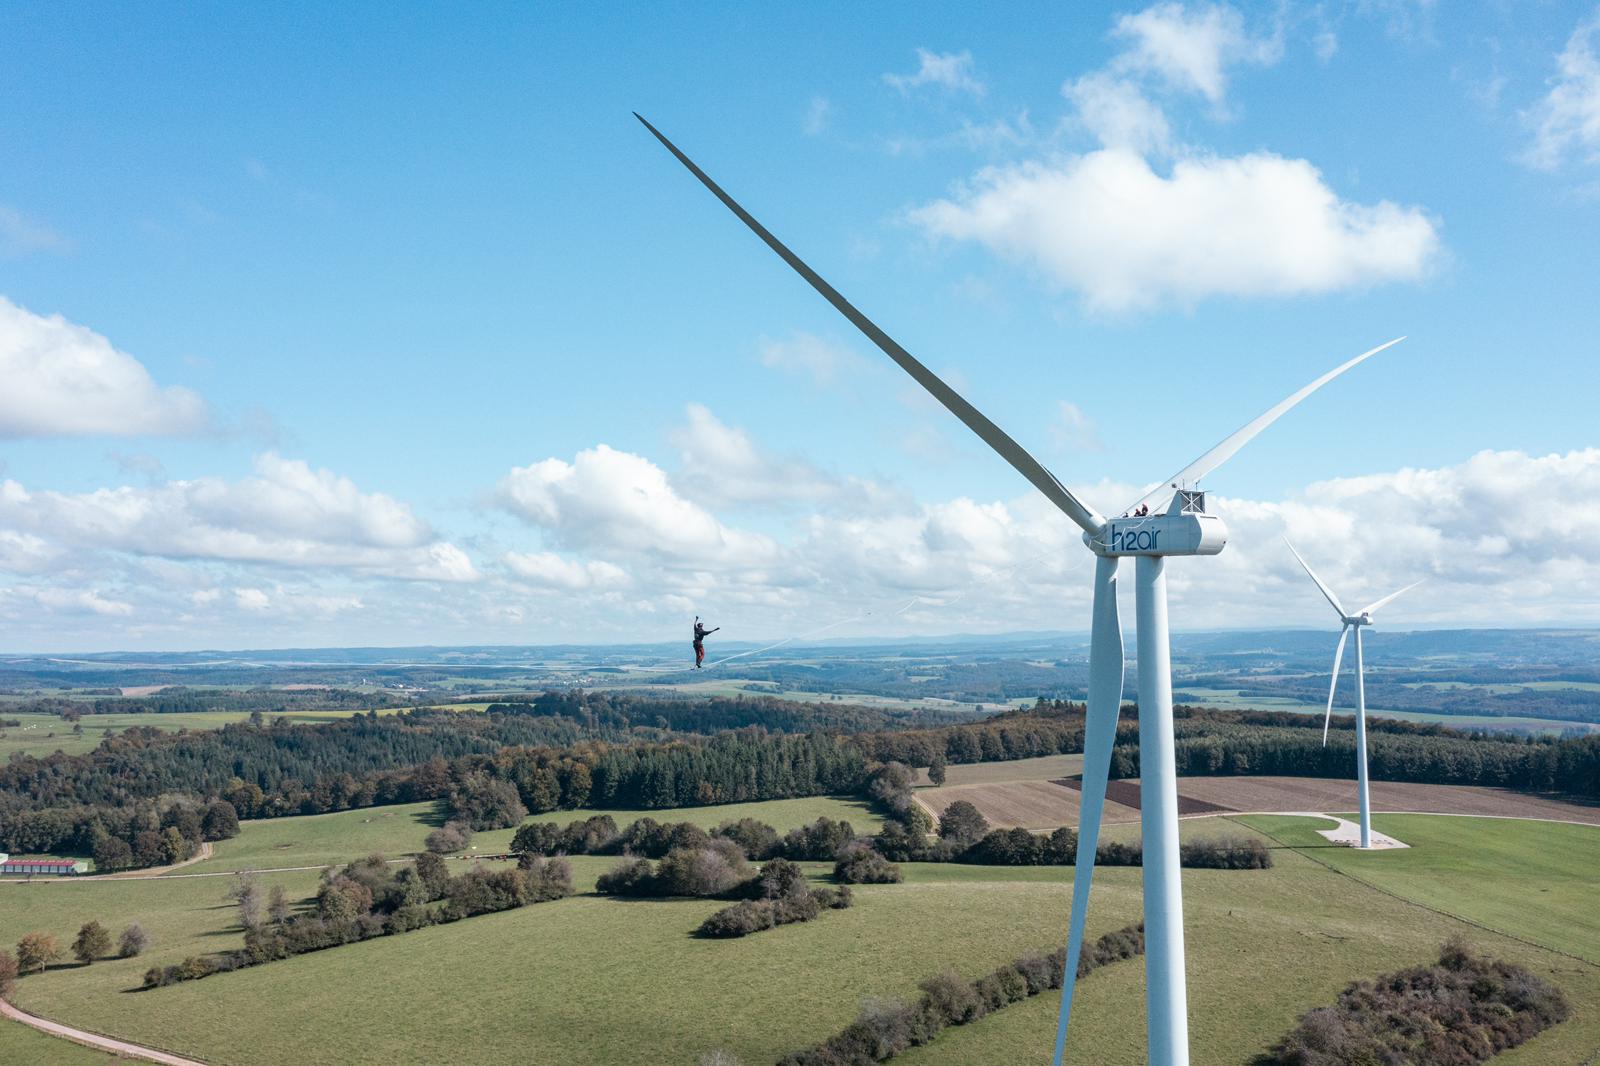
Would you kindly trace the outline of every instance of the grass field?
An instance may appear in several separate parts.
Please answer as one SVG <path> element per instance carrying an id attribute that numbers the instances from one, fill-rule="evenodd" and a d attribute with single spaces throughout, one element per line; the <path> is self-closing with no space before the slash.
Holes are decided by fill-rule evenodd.
<path id="1" fill-rule="evenodd" d="M 15 752 L 42 757 L 59 750 L 69 754 L 80 754 L 95 749 L 108 732 L 122 733 L 132 726 L 151 727 L 165 731 L 218 729 L 225 725 L 245 721 L 249 716 L 247 712 L 227 711 L 184 712 L 163 714 L 120 713 L 81 716 L 82 734 L 74 734 L 72 724 L 53 714 L 21 714 L 7 711 L 0 704 L 0 717 L 18 719 L 22 725 L 0 730 L 0 760 Z M 351 717 L 361 711 L 317 710 L 274 713 L 269 718 L 283 717 L 295 723 L 312 724 Z M 380 714 L 394 713 L 402 708 L 380 710 Z M 474 705 L 466 705 L 455 709 L 474 709 Z"/>
<path id="2" fill-rule="evenodd" d="M 1536 717 L 1484 715 L 1461 715 L 1393 709 L 1369 706 L 1369 715 L 1405 721 L 1444 725 L 1461 730 L 1503 730 L 1541 734 L 1558 734 L 1570 729 L 1600 731 L 1600 724 Z M 1272 710 L 1319 717 L 1325 714 L 1326 706 L 1292 698 L 1245 695 L 1240 690 L 1175 685 L 1175 702 L 1225 709 L 1247 709 Z M 1527 685 L 1502 686 L 1434 683 L 1442 687 L 1481 688 L 1490 692 L 1498 688 L 1514 691 L 1524 687 L 1537 688 L 1549 687 L 1584 688 L 1586 684 L 1534 682 Z M 1335 714 L 1354 714 L 1354 707 L 1335 705 Z"/>
<path id="3" fill-rule="evenodd" d="M 1600 828 L 1421 816 L 1385 816 L 1381 826 L 1413 844 L 1410 850 L 1367 854 L 1330 846 L 1314 833 L 1314 820 L 1250 817 L 1238 821 L 1267 829 L 1305 850 L 1277 850 L 1278 866 L 1260 876 L 1233 878 L 1197 870 L 1184 872 L 1192 1054 L 1194 1062 L 1243 1066 L 1292 1027 L 1300 1012 L 1331 1002 L 1349 981 L 1432 960 L 1440 942 L 1457 931 L 1485 953 L 1521 963 L 1561 985 L 1575 1006 L 1574 1017 L 1523 1047 L 1493 1059 L 1497 1066 L 1584 1063 L 1600 1046 L 1600 968 L 1438 913 L 1443 908 L 1518 936 L 1572 952 L 1596 947 L 1595 918 L 1581 909 L 1600 887 Z M 1049 1062 L 1059 999 L 1043 995 L 967 1027 L 949 1030 L 933 1044 L 896 1060 L 912 1066 L 947 1066 L 982 1061 L 1028 1064 Z M 1143 1056 L 1142 968 L 1136 963 L 1101 971 L 1081 984 L 1068 1058 L 1091 1063 L 1138 1063 Z M 1315 859 L 1348 867 L 1370 885 L 1334 873 Z M 1396 898 L 1392 893 L 1415 894 L 1425 905 Z"/>
<path id="4" fill-rule="evenodd" d="M 125 1063 L 133 1061 L 93 1050 L 63 1039 L 43 1034 L 19 1023 L 0 1019 L 0 1063 L 34 1066 L 110 1066 L 114 1063 Z"/>
<path id="5" fill-rule="evenodd" d="M 62 967 L 20 983 L 18 1005 L 54 1018 L 225 1064 L 525 1061 L 534 1064 L 693 1063 L 702 1052 L 724 1047 L 752 1066 L 824 1037 L 852 1020 L 864 996 L 913 996 L 917 981 L 947 966 L 973 977 L 1029 949 L 1049 949 L 1065 935 L 1072 870 L 909 864 L 904 885 L 858 887 L 856 908 L 737 941 L 696 941 L 689 933 L 718 903 L 699 901 L 621 901 L 588 895 L 332 950 L 153 992 L 131 992 L 145 966 L 239 944 L 225 876 L 0 886 L 0 944 L 41 928 L 68 942 L 79 924 L 94 917 L 116 930 L 136 919 L 152 934 L 152 949 L 141 959 Z M 1199 1066 L 1244 1066 L 1312 1007 L 1328 1003 L 1350 981 L 1428 959 L 1447 935 L 1462 930 L 1484 951 L 1529 965 L 1563 985 L 1576 1006 L 1576 1017 L 1496 1064 L 1579 1063 L 1600 1044 L 1600 969 L 1538 945 L 1600 960 L 1600 927 L 1590 902 L 1600 890 L 1600 829 L 1547 823 L 1384 815 L 1379 826 L 1413 845 L 1407 852 L 1364 853 L 1327 847 L 1305 818 L 1196 819 L 1184 822 L 1185 835 L 1264 831 L 1285 842 L 1269 872 L 1184 871 L 1194 1062 Z M 432 819 L 427 804 L 250 824 L 203 870 L 270 855 L 295 860 L 414 849 Z M 1118 1066 L 1142 1061 L 1142 966 L 1131 961 L 1085 981 L 1072 1046 L 1076 1061 Z M 1057 1001 L 1043 996 L 958 1030 L 900 1060 L 911 1064 L 1048 1062 Z M 655 818 L 712 824 L 743 812 L 785 827 L 833 810 L 868 828 L 859 808 L 834 799 L 655 812 Z M 1089 927 L 1096 934 L 1138 919 L 1140 870 L 1098 870 Z M 301 900 L 315 892 L 315 870 L 261 875 Z M 616 860 L 581 856 L 572 861 L 580 892 Z M 1440 911 L 1451 912 L 1533 943 L 1477 928 Z"/>
<path id="6" fill-rule="evenodd" d="M 945 787 L 1015 781 L 1046 781 L 1082 774 L 1083 756 L 1079 754 L 1067 754 L 1015 760 L 948 765 Z M 921 788 L 932 787 L 925 767 L 916 771 L 915 786 Z"/>
<path id="7" fill-rule="evenodd" d="M 440 806 L 431 802 L 350 810 L 330 814 L 245 822 L 239 837 L 215 843 L 213 858 L 185 869 L 194 873 L 331 864 L 377 852 L 396 858 L 422 851 L 426 835 L 444 821 Z M 781 833 L 823 817 L 848 820 L 858 833 L 875 833 L 882 820 L 859 800 L 828 797 L 807 798 L 657 811 L 587 809 L 550 812 L 529 817 L 528 821 L 566 823 L 601 814 L 611 815 L 621 828 L 638 818 L 650 816 L 659 821 L 687 821 L 709 829 L 725 821 L 751 816 L 765 820 Z M 506 829 L 475 834 L 472 845 L 482 854 L 506 852 L 516 830 Z"/>

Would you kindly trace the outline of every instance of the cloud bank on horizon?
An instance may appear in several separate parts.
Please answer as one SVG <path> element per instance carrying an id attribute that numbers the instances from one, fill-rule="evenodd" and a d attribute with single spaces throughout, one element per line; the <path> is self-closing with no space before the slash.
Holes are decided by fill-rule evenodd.
<path id="1" fill-rule="evenodd" d="M 460 468 L 461 508 L 447 521 L 408 500 L 278 445 L 250 455 L 249 470 L 170 478 L 155 455 L 113 453 L 124 483 L 55 487 L 0 469 L 0 651 L 302 644 L 550 642 L 677 639 L 689 613 L 707 614 L 729 637 L 777 638 L 871 611 L 843 636 L 1087 628 L 1089 559 L 1074 527 L 996 461 L 992 494 L 917 494 L 897 479 L 767 444 L 760 417 L 733 416 L 709 397 L 688 402 L 654 447 L 598 422 L 586 447 L 533 449 L 516 464 Z M 979 154 L 1004 144 L 1002 162 L 957 161 L 943 192 L 902 204 L 895 231 L 934 255 L 965 249 L 1024 273 L 1041 302 L 1068 300 L 1091 316 L 1126 323 L 1218 302 L 1344 298 L 1428 283 L 1454 255 L 1444 214 L 1409 195 L 1366 189 L 1298 151 L 1208 147 L 1242 120 L 1236 85 L 1288 65 L 1299 48 L 1325 63 L 1340 48 L 1336 27 L 1285 7 L 1266 20 L 1226 4 L 1163 2 L 1109 19 L 1105 62 L 1061 77 L 1056 114 L 981 121 L 964 113 L 1002 91 L 979 50 L 915 48 L 915 65 L 884 73 L 874 87 L 903 103 L 948 109 L 954 133 L 938 144 Z M 1352 602 L 1426 578 L 1386 619 L 1390 626 L 1600 623 L 1600 448 L 1587 439 L 1546 455 L 1489 442 L 1448 462 L 1312 480 L 1272 500 L 1230 493 L 1227 468 L 1208 479 L 1212 507 L 1230 526 L 1228 551 L 1202 564 L 1176 559 L 1169 568 L 1173 616 L 1180 629 L 1321 623 L 1325 609 L 1281 542 L 1285 535 Z M 0 296 L 0 444 L 132 438 L 172 445 L 223 439 L 221 404 L 152 370 L 93 327 Z M 1517 117 L 1523 142 L 1507 151 L 1529 175 L 1583 174 L 1600 160 L 1600 9 L 1576 22 Z M 838 395 L 855 389 L 899 397 L 933 435 L 951 429 L 946 416 L 846 346 L 798 329 L 779 340 L 751 336 L 756 362 L 778 380 Z M 1047 439 L 1078 468 L 1093 471 L 1109 436 L 1079 404 L 1054 400 Z M 73 243 L 20 211 L 0 204 L 0 255 L 67 255 Z M 832 135 L 843 111 L 832 98 L 811 94 L 797 132 L 814 139 Z M 1065 478 L 1088 502 L 1113 509 L 1146 486 Z M 902 450 L 936 458 L 939 440 L 907 438 Z M 930 148 L 885 136 L 888 155 Z"/>

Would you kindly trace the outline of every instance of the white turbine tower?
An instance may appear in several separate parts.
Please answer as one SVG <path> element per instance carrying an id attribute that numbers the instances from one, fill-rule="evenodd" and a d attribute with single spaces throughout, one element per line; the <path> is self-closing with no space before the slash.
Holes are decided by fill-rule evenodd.
<path id="1" fill-rule="evenodd" d="M 1070 930 L 1054 1061 L 1062 1058 L 1124 679 L 1124 653 L 1115 578 L 1122 556 L 1136 557 L 1138 700 L 1141 752 L 1144 913 L 1146 936 L 1147 1061 L 1154 1066 L 1187 1066 L 1187 1024 L 1174 742 L 1164 557 L 1171 555 L 1216 555 L 1226 545 L 1226 529 L 1219 517 L 1206 513 L 1198 481 L 1314 390 L 1402 338 L 1370 350 L 1330 371 L 1254 419 L 1130 507 L 1122 517 L 1108 519 L 1082 502 L 1021 446 L 879 328 L 767 230 L 651 124 L 635 113 L 650 132 L 751 230 L 856 327 L 1081 528 L 1085 545 L 1097 556 L 1093 596 L 1089 687 L 1086 712 L 1084 776 Z M 1158 505 L 1148 516 L 1133 516 L 1136 507 Z"/>
<path id="2" fill-rule="evenodd" d="M 1286 545 L 1338 614 L 1342 623 L 1341 634 L 1335 652 L 1325 721 L 1323 741 L 1325 747 L 1344 649 L 1351 630 L 1355 631 L 1357 700 L 1357 771 L 1360 817 L 1360 848 L 1370 848 L 1371 836 L 1366 727 L 1366 710 L 1364 690 L 1364 663 L 1361 627 L 1372 625 L 1375 612 L 1422 582 L 1415 582 L 1377 601 L 1353 614 L 1347 612 L 1333 592 L 1308 565 L 1291 543 L 1285 539 Z"/>

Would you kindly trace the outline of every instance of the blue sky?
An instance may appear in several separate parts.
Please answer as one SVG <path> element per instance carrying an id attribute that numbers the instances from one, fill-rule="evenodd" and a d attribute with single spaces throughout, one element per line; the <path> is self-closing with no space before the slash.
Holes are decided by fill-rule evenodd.
<path id="1" fill-rule="evenodd" d="M 1006 15 L 907 4 L 798 9 L 665 5 L 591 13 L 576 6 L 28 8 L 0 10 L 0 221 L 0 647 L 12 650 L 675 638 L 697 610 L 750 639 L 785 637 L 872 610 L 842 635 L 1084 627 L 1088 576 L 1073 532 L 736 223 L 630 117 L 640 110 L 863 309 L 1106 511 L 1331 365 L 1401 333 L 1410 339 L 1318 394 L 1207 481 L 1234 535 L 1225 556 L 1174 564 L 1174 626 L 1320 624 L 1322 607 L 1279 540 L 1286 532 L 1350 599 L 1429 579 L 1392 610 L 1397 625 L 1600 622 L 1600 453 L 1595 434 L 1600 142 L 1600 7 L 1395 3 L 1008 7 Z"/>

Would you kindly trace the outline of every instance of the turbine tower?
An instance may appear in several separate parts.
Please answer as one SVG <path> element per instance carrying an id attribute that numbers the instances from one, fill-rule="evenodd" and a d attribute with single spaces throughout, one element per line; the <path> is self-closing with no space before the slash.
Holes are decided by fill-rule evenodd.
<path id="1" fill-rule="evenodd" d="M 1084 544 L 1097 556 L 1093 593 L 1089 688 L 1086 713 L 1084 774 L 1069 939 L 1055 1052 L 1056 1064 L 1062 1060 L 1124 677 L 1124 651 L 1117 602 L 1117 572 L 1122 557 L 1135 557 L 1137 677 L 1141 756 L 1144 913 L 1146 938 L 1147 1061 L 1154 1066 L 1187 1066 L 1187 1016 L 1165 564 L 1165 556 L 1215 555 L 1225 547 L 1227 533 L 1221 518 L 1207 513 L 1198 481 L 1314 390 L 1402 338 L 1386 343 L 1340 365 L 1266 411 L 1132 505 L 1120 518 L 1106 518 L 1081 501 L 1027 451 L 877 326 L 747 212 L 645 118 L 634 116 L 721 202 L 859 330 L 1082 529 Z"/>
<path id="2" fill-rule="evenodd" d="M 1422 582 L 1415 582 L 1353 614 L 1347 612 L 1333 592 L 1308 565 L 1291 543 L 1285 539 L 1286 545 L 1340 617 L 1342 624 L 1341 633 L 1335 652 L 1324 729 L 1323 743 L 1326 748 L 1332 709 L 1345 645 L 1351 630 L 1355 631 L 1357 698 L 1357 771 L 1360 817 L 1360 847 L 1365 850 L 1371 846 L 1370 810 L 1364 684 L 1364 665 L 1361 627 L 1373 625 L 1373 613 Z"/>

